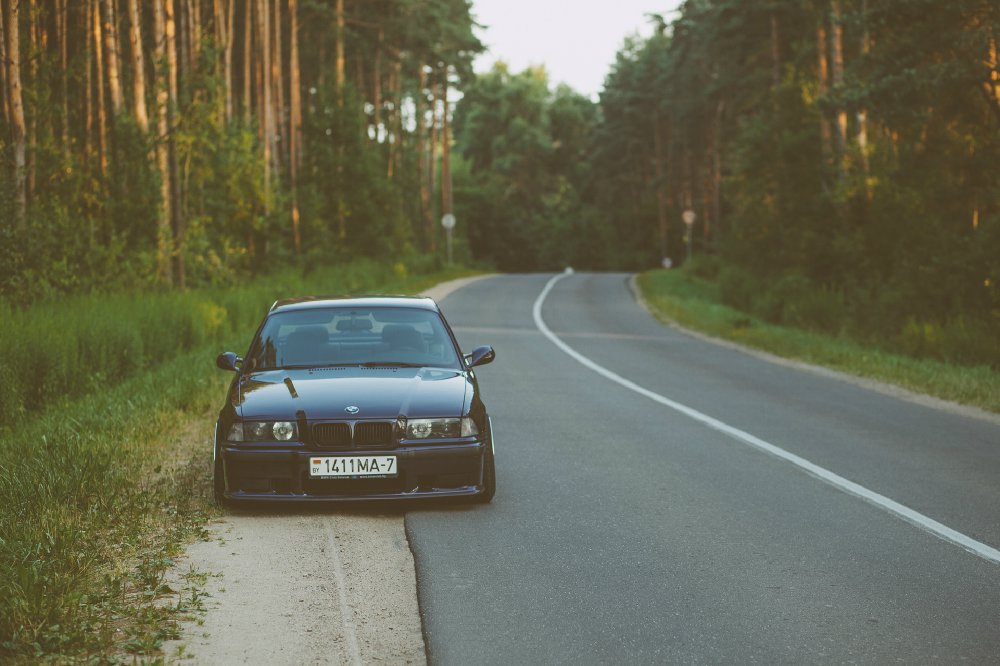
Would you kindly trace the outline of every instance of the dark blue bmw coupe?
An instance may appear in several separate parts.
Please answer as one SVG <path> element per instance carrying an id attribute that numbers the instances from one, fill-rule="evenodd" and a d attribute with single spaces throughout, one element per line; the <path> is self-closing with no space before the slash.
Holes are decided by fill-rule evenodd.
<path id="1" fill-rule="evenodd" d="M 479 347 L 463 357 L 453 333 L 433 299 L 412 297 L 282 299 L 271 306 L 243 359 L 230 351 L 218 355 L 217 366 L 236 373 L 218 420 L 215 437 L 214 484 L 216 499 L 221 503 L 244 501 L 308 501 L 396 499 L 451 496 L 489 503 L 496 489 L 491 421 L 480 394 L 474 368 L 495 360 L 493 347 Z"/>

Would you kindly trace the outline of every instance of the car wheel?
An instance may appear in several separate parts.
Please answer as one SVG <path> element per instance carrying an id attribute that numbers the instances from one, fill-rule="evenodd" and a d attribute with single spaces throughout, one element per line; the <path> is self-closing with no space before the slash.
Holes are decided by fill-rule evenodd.
<path id="1" fill-rule="evenodd" d="M 481 493 L 473 497 L 473 503 L 486 504 L 491 502 L 496 492 L 496 481 L 494 456 L 492 450 L 488 449 L 485 456 L 483 466 L 483 489 Z"/>
<path id="2" fill-rule="evenodd" d="M 216 446 L 213 469 L 213 493 L 216 504 L 223 508 L 228 504 L 224 495 L 225 491 L 225 481 L 223 464 L 221 451 L 219 449 L 218 444 Z"/>

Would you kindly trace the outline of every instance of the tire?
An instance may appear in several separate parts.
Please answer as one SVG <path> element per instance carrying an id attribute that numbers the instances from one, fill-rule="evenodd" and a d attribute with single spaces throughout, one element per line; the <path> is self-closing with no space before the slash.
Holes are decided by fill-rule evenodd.
<path id="1" fill-rule="evenodd" d="M 485 455 L 483 466 L 483 489 L 480 494 L 473 496 L 472 501 L 477 504 L 486 504 L 490 503 L 495 495 L 496 489 L 496 480 L 494 456 L 492 450 L 488 449 Z"/>
<path id="2" fill-rule="evenodd" d="M 228 505 L 225 495 L 225 481 L 224 470 L 221 450 L 216 442 L 213 470 L 213 491 L 214 499 L 217 505 L 224 508 Z"/>

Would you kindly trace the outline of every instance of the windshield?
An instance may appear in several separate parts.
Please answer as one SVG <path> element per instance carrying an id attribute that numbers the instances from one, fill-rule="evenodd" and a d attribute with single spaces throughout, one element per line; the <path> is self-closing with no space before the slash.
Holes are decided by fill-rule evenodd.
<path id="1" fill-rule="evenodd" d="M 290 311 L 276 314 L 268 319 L 254 343 L 250 354 L 251 368 L 255 370 L 268 370 L 282 368 L 345 365 L 380 365 L 412 367 L 432 366 L 460 369 L 459 357 L 439 315 L 432 311 L 409 308 L 325 308 Z"/>

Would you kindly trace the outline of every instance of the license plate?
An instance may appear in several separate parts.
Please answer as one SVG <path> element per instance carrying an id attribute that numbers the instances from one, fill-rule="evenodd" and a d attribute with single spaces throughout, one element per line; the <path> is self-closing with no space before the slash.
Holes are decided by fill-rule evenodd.
<path id="1" fill-rule="evenodd" d="M 310 477 L 317 478 L 383 478 L 396 477 L 398 473 L 396 456 L 339 456 L 335 457 L 310 457 Z"/>

